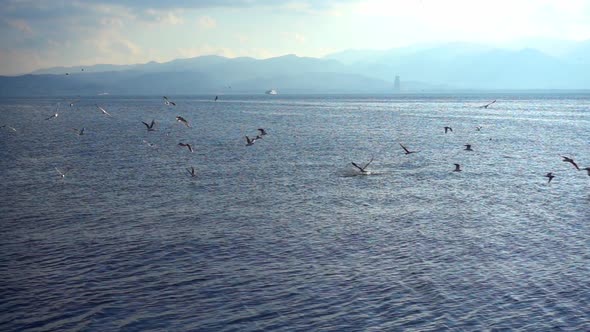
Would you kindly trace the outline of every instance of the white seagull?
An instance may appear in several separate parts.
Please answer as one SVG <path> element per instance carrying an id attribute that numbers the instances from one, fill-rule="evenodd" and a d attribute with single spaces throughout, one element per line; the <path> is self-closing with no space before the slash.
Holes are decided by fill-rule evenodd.
<path id="1" fill-rule="evenodd" d="M 6 127 L 11 130 L 15 132 L 17 131 L 16 128 L 6 125 L 2 125 L 1 127 L 0 125 L 0 128 L 2 128 Z"/>
<path id="2" fill-rule="evenodd" d="M 247 136 L 245 136 L 247 144 L 246 145 L 246 146 L 250 146 L 254 144 L 256 140 L 256 138 L 252 139 L 251 139 Z"/>
<path id="3" fill-rule="evenodd" d="M 55 169 L 62 178 L 65 178 L 65 173 L 66 175 L 67 171 L 65 172 L 60 171 L 59 169 L 55 167 Z"/>
<path id="4" fill-rule="evenodd" d="M 95 105 L 102 113 L 103 114 L 109 116 L 111 116 L 105 109 L 97 105 Z"/>
<path id="5" fill-rule="evenodd" d="M 45 119 L 45 120 L 49 120 L 55 118 L 57 118 L 59 114 L 56 112 L 56 113 Z"/>
<path id="6" fill-rule="evenodd" d="M 168 105 L 176 106 L 176 103 L 169 100 L 168 97 L 164 96 L 163 95 L 164 102 L 167 106 Z"/>
<path id="7" fill-rule="evenodd" d="M 181 123 L 183 123 L 186 127 L 191 128 L 191 127 L 187 120 L 180 116 L 176 116 L 176 120 Z"/>

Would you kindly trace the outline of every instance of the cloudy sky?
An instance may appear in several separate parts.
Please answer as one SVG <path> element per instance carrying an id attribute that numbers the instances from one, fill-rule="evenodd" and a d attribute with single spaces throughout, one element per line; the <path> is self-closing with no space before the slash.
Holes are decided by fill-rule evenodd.
<path id="1" fill-rule="evenodd" d="M 466 41 L 498 45 L 534 38 L 544 38 L 566 40 L 590 40 L 590 0 L 496 0 L 492 1 L 466 0 L 295 0 L 291 1 L 257 0 L 176 0 L 167 1 L 147 0 L 81 0 L 73 1 L 51 0 L 0 0 L 0 75 L 10 75 L 24 73 L 37 69 L 55 66 L 87 65 L 99 63 L 125 64 L 167 60 L 210 54 L 216 54 L 229 57 L 246 56 L 261 58 L 290 54 L 319 57 L 333 52 L 348 49 L 385 49 L 423 43 Z"/>

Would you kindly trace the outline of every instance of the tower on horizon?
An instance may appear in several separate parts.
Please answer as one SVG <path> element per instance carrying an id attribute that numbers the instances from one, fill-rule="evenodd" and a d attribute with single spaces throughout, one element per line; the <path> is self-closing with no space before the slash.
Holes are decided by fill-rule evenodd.
<path id="1" fill-rule="evenodd" d="M 397 92 L 401 91 L 401 86 L 400 79 L 399 75 L 397 75 L 395 76 L 394 87 L 394 91 Z"/>

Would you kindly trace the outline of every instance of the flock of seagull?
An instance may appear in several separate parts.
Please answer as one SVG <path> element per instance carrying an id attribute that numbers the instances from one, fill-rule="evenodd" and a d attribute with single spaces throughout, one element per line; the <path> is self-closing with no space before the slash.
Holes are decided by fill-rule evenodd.
<path id="1" fill-rule="evenodd" d="M 367 175 L 371 173 L 367 169 L 373 160 L 373 156 L 367 163 L 362 166 L 354 162 L 350 163 L 360 172 L 359 174 L 363 175 Z M 569 157 L 565 156 L 560 156 L 563 158 L 562 162 L 567 162 L 573 165 L 576 170 L 586 170 L 590 177 L 590 167 L 583 168 L 581 169 L 573 159 Z M 410 150 L 405 146 L 400 143 L 399 144 L 404 151 L 404 154 L 407 155 L 419 152 Z M 544 177 L 548 178 L 548 184 L 552 181 L 555 176 L 552 172 L 548 172 Z M 456 163 L 452 165 L 456 166 L 452 172 L 461 172 L 462 170 L 460 164 Z M 497 102 L 494 99 L 492 102 L 480 106 L 478 107 L 486 109 L 493 104 Z M 443 126 L 444 132 L 446 134 L 453 131 L 452 127 L 448 126 Z M 464 147 L 465 147 L 464 151 L 474 151 L 471 144 L 465 144 Z M 481 131 L 482 127 L 477 125 L 476 131 Z"/>
<path id="2" fill-rule="evenodd" d="M 249 136 L 245 136 L 246 146 L 251 146 L 258 140 L 262 139 L 268 132 L 263 128 L 257 128 L 258 133 L 255 137 L 251 138 Z M 155 124 L 156 126 L 156 121 L 152 119 L 150 123 L 140 121 L 146 126 L 147 132 L 151 132 L 156 131 Z M 49 121 L 58 117 L 60 113 L 60 102 L 58 102 L 54 113 L 45 119 L 45 121 Z M 192 128 L 188 120 L 179 115 L 175 117 L 176 121 L 182 124 L 187 128 Z M 95 104 L 96 109 L 102 113 L 105 117 L 113 117 L 110 113 L 102 107 L 97 104 Z M 176 106 L 176 103 L 166 96 L 161 97 L 165 105 L 170 106 Z M 178 146 L 188 149 L 189 152 L 194 152 L 193 146 L 189 143 L 179 142 Z M 69 169 L 65 169 L 61 170 L 56 167 L 54 167 L 59 176 L 63 179 L 69 171 Z M 197 172 L 194 167 L 186 168 L 186 170 L 191 177 L 197 177 Z M 71 128 L 76 134 L 80 136 L 84 135 L 85 127 L 80 128 L 82 129 L 75 128 Z M 17 132 L 16 128 L 6 125 L 1 125 L 0 129 L 5 128 Z M 69 106 L 73 107 L 79 100 L 67 102 Z M 144 143 L 151 147 L 156 147 L 153 143 L 143 140 Z M 215 96 L 214 102 L 218 100 L 220 96 Z"/>
<path id="3" fill-rule="evenodd" d="M 258 128 L 256 136 L 250 137 L 245 135 L 246 146 L 252 146 L 258 140 L 262 139 L 267 133 L 264 128 Z M 352 165 L 358 170 L 360 175 L 367 175 L 371 173 L 366 169 L 373 161 L 373 157 L 362 166 L 352 161 Z M 577 171 L 586 170 L 590 177 L 590 167 L 580 168 L 576 162 L 571 158 L 566 156 L 562 156 L 564 162 L 570 163 Z M 156 122 L 153 120 L 149 123 L 142 121 L 148 132 L 156 131 Z M 188 128 L 192 128 L 188 120 L 179 115 L 174 119 Z M 58 102 L 54 114 L 44 119 L 47 121 L 57 118 L 60 112 L 60 103 Z M 176 103 L 166 96 L 161 97 L 165 105 L 175 107 Z M 178 146 L 186 148 L 191 152 L 195 152 L 191 143 L 179 142 Z M 95 103 L 96 108 L 105 116 L 109 117 L 113 116 L 107 110 Z M 399 143 L 405 155 L 417 153 L 421 151 L 414 151 Z M 197 177 L 197 172 L 193 166 L 185 169 L 191 177 Z M 80 136 L 84 135 L 85 129 L 83 126 L 81 129 L 76 128 L 72 128 L 75 133 Z M 552 172 L 548 172 L 544 177 L 548 178 L 548 184 L 556 177 Z M 55 167 L 56 171 L 63 180 L 68 170 L 63 171 Z M 0 129 L 5 128 L 14 132 L 18 132 L 16 128 L 6 125 L 0 126 Z M 460 164 L 455 163 L 453 172 L 462 172 Z M 465 151 L 474 151 L 471 144 L 464 144 Z M 478 107 L 486 109 L 497 101 L 493 101 Z M 443 127 L 445 134 L 453 131 L 452 127 L 448 126 Z M 72 108 L 77 101 L 72 101 L 67 103 Z M 152 147 L 155 145 L 143 139 L 143 142 Z M 481 131 L 482 127 L 478 126 L 474 129 Z M 214 101 L 216 101 L 220 98 L 216 95 Z"/>

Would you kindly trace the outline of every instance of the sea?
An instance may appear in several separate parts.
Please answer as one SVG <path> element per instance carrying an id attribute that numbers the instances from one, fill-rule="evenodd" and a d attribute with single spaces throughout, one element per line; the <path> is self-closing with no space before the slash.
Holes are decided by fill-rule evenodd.
<path id="1" fill-rule="evenodd" d="M 505 331 L 590 331 L 590 176 L 583 168 L 590 167 L 590 94 L 582 92 L 462 93 L 375 95 L 239 95 L 200 96 L 167 96 L 176 106 L 165 104 L 162 96 L 121 96 L 6 98 L 0 100 L 0 213 L 0 331 Z M 261 127 L 267 133 L 247 147 L 245 137 L 256 138 Z M 155 120 L 154 132 L 143 125 Z M 562 159 L 571 157 L 581 170 Z M 188 126 L 176 120 L 177 115 L 187 120 Z M 401 145 L 416 153 L 405 154 Z M 178 143 L 190 144 L 194 152 Z"/>

